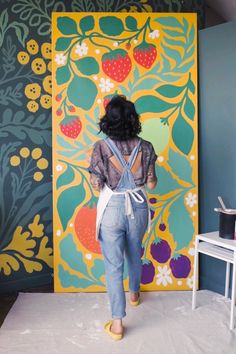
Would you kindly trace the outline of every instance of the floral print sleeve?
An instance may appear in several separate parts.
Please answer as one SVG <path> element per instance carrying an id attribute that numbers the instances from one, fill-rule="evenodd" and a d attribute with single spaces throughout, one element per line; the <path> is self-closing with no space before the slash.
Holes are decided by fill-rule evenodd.
<path id="1" fill-rule="evenodd" d="M 157 178 L 155 168 L 155 161 L 156 163 L 157 156 L 153 147 L 152 145 L 152 148 L 150 158 L 148 170 L 147 175 L 147 182 L 153 182 L 157 181 Z"/>
<path id="2" fill-rule="evenodd" d="M 90 165 L 88 169 L 91 175 L 90 177 L 90 181 L 93 188 L 99 190 L 104 186 L 104 183 L 106 179 L 104 175 L 104 167 L 103 158 L 101 150 L 101 147 L 99 143 L 95 143 L 94 146 L 90 161 Z"/>

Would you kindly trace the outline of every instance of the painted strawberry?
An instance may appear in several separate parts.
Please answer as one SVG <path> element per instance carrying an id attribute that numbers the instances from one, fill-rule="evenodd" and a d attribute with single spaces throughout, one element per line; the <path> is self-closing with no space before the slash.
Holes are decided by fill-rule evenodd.
<path id="1" fill-rule="evenodd" d="M 191 263 L 188 257 L 184 255 L 177 253 L 175 253 L 170 262 L 170 266 L 172 273 L 175 278 L 187 278 L 191 270 Z"/>
<path id="2" fill-rule="evenodd" d="M 152 282 L 154 278 L 155 273 L 155 269 L 151 261 L 147 259 L 143 260 L 142 261 L 142 268 L 141 283 L 144 284 L 152 283 Z"/>
<path id="3" fill-rule="evenodd" d="M 108 95 L 104 96 L 103 100 L 103 104 L 105 110 L 106 108 L 106 107 L 111 100 L 116 94 L 117 96 L 117 91 L 115 91 L 115 93 Z"/>
<path id="4" fill-rule="evenodd" d="M 154 62 L 156 58 L 157 54 L 156 46 L 155 46 L 152 44 L 146 42 L 142 42 L 142 43 L 134 48 L 133 53 L 134 58 L 137 63 L 144 67 L 148 69 L 151 67 Z"/>
<path id="5" fill-rule="evenodd" d="M 159 228 L 160 231 L 165 231 L 166 229 L 166 225 L 164 223 L 160 223 Z"/>
<path id="6" fill-rule="evenodd" d="M 128 54 L 125 50 L 121 49 L 117 49 L 107 53 L 103 54 L 102 59 L 102 68 L 105 74 L 114 80 L 118 82 L 121 82 L 125 80 L 129 73 L 132 65 L 131 60 Z"/>
<path id="7" fill-rule="evenodd" d="M 81 208 L 78 212 L 76 216 L 74 224 L 75 230 L 75 232 L 81 244 L 89 251 L 97 254 L 101 254 L 101 250 L 99 241 L 97 241 L 95 237 L 96 231 L 96 207 L 94 203 L 89 205 L 87 205 Z"/>
<path id="8" fill-rule="evenodd" d="M 163 263 L 167 262 L 171 255 L 171 249 L 167 241 L 157 237 L 153 242 L 151 245 L 151 249 L 150 251 L 153 258 L 154 259 L 158 262 L 161 263 Z"/>
<path id="9" fill-rule="evenodd" d="M 60 123 L 60 128 L 62 133 L 66 136 L 73 139 L 77 138 L 80 132 L 81 132 L 82 126 L 81 122 L 78 116 L 66 116 Z"/>

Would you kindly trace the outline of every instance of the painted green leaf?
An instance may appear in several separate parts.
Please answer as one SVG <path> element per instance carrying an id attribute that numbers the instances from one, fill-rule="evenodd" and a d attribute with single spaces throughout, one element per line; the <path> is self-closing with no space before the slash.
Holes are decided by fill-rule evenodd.
<path id="1" fill-rule="evenodd" d="M 184 106 L 183 108 L 186 115 L 189 119 L 194 120 L 195 111 L 195 107 L 191 99 L 187 96 L 185 101 Z"/>
<path id="2" fill-rule="evenodd" d="M 172 172 L 180 178 L 180 179 L 192 184 L 193 184 L 192 177 L 192 167 L 188 160 L 185 156 L 178 153 L 171 149 L 170 148 L 169 153 L 168 163 L 171 168 Z"/>
<path id="3" fill-rule="evenodd" d="M 108 16 L 104 17 L 101 17 L 99 20 L 99 25 L 102 32 L 107 35 L 112 36 L 119 36 L 124 30 L 123 22 L 118 18 L 115 16 Z"/>
<path id="4" fill-rule="evenodd" d="M 194 136 L 193 128 L 189 125 L 189 123 L 185 121 L 181 114 L 179 114 L 179 115 L 175 121 L 172 130 L 172 135 L 173 141 L 178 149 L 185 154 L 188 155 L 191 150 L 193 142 Z"/>
<path id="5" fill-rule="evenodd" d="M 70 46 L 72 39 L 73 38 L 61 37 L 57 39 L 55 47 L 56 51 L 64 51 Z"/>
<path id="6" fill-rule="evenodd" d="M 80 27 L 83 33 L 88 32 L 86 31 L 91 31 L 94 27 L 94 20 L 93 16 L 90 15 L 88 16 L 83 17 L 80 21 Z"/>
<path id="7" fill-rule="evenodd" d="M 194 227 L 188 211 L 184 203 L 184 197 L 181 196 L 176 200 L 172 204 L 169 209 L 169 214 L 168 221 L 169 229 L 176 243 L 176 247 L 175 251 L 179 251 L 183 248 L 187 247 L 192 240 L 194 233 Z"/>
<path id="8" fill-rule="evenodd" d="M 174 71 L 180 73 L 184 73 L 188 72 L 193 65 L 194 64 L 194 60 L 192 60 L 186 63 L 181 66 L 178 67 L 174 69 Z"/>
<path id="9" fill-rule="evenodd" d="M 162 167 L 157 164 L 155 167 L 158 180 L 157 186 L 155 187 L 156 188 L 149 191 L 148 189 L 149 194 L 157 194 L 161 196 L 162 196 L 172 191 L 174 191 L 177 189 L 181 188 L 181 187 L 178 182 L 174 179 L 170 173 Z"/>
<path id="10" fill-rule="evenodd" d="M 67 65 L 57 68 L 56 73 L 56 81 L 58 85 L 61 85 L 69 81 L 71 77 L 71 73 L 69 68 L 68 65 Z"/>
<path id="11" fill-rule="evenodd" d="M 60 16 L 57 20 L 57 26 L 59 30 L 62 34 L 67 35 L 78 34 L 77 29 L 77 25 L 75 21 L 69 17 L 65 16 L 61 17 Z"/>
<path id="12" fill-rule="evenodd" d="M 162 85 L 156 89 L 156 92 L 165 97 L 169 98 L 173 98 L 179 96 L 181 92 L 182 92 L 185 87 L 186 86 L 182 86 L 166 85 Z"/>
<path id="13" fill-rule="evenodd" d="M 92 275 L 97 279 L 100 280 L 100 278 L 103 274 L 104 276 L 105 271 L 104 266 L 104 261 L 100 259 L 95 259 L 94 262 L 93 266 L 91 270 Z"/>
<path id="14" fill-rule="evenodd" d="M 165 41 L 168 45 L 173 46 L 182 46 L 180 47 L 184 48 L 186 44 L 184 41 L 180 40 L 176 40 L 171 38 L 165 37 L 164 38 Z"/>
<path id="15" fill-rule="evenodd" d="M 157 22 L 162 25 L 168 27 L 177 27 L 177 28 L 182 26 L 180 21 L 176 18 L 171 16 L 164 16 L 166 17 L 161 17 L 157 19 L 156 19 L 153 21 Z"/>
<path id="16" fill-rule="evenodd" d="M 194 39 L 195 33 L 194 25 L 193 24 L 190 30 L 189 37 L 188 39 L 189 43 L 193 43 Z"/>
<path id="17" fill-rule="evenodd" d="M 188 87 L 190 91 L 194 94 L 195 92 L 195 86 L 192 80 L 191 79 L 188 83 Z"/>
<path id="18" fill-rule="evenodd" d="M 75 242 L 72 235 L 70 233 L 64 237 L 61 241 L 59 245 L 61 258 L 64 261 L 68 264 L 70 268 L 81 273 L 82 274 L 86 276 L 89 276 L 87 266 L 83 259 L 83 253 L 79 251 Z"/>
<path id="19" fill-rule="evenodd" d="M 65 185 L 67 185 L 71 183 L 74 179 L 74 171 L 72 167 L 68 165 L 66 171 L 58 177 L 57 181 L 56 186 L 57 189 Z"/>
<path id="20" fill-rule="evenodd" d="M 142 123 L 142 130 L 140 134 L 140 137 L 151 142 L 153 145 L 155 151 L 158 155 L 162 153 L 168 145 L 170 136 L 170 130 L 168 125 L 166 125 L 162 124 L 161 119 L 153 118 L 155 119 L 147 119 L 143 122 Z"/>
<path id="21" fill-rule="evenodd" d="M 69 271 L 64 269 L 64 267 L 60 264 L 58 265 L 58 269 L 59 279 L 61 284 L 63 288 L 68 288 L 72 286 L 76 288 L 87 288 L 94 284 L 89 280 L 85 279 L 78 276 L 70 273 Z"/>
<path id="22" fill-rule="evenodd" d="M 125 20 L 126 26 L 129 30 L 133 30 L 133 31 L 137 29 L 137 20 L 132 16 L 127 16 Z"/>
<path id="23" fill-rule="evenodd" d="M 14 21 L 9 25 L 9 28 L 14 28 L 18 39 L 20 43 L 21 43 L 24 48 L 25 46 L 25 41 L 29 33 L 29 29 L 28 28 L 24 23 L 21 23 Z"/>
<path id="24" fill-rule="evenodd" d="M 176 105 L 165 101 L 157 97 L 151 95 L 147 95 L 145 96 L 139 97 L 135 103 L 136 108 L 139 114 L 146 112 L 153 112 L 158 113 L 166 111 L 175 106 Z"/>
<path id="25" fill-rule="evenodd" d="M 163 44 L 162 43 L 162 47 L 166 55 L 172 59 L 174 59 L 176 63 L 178 63 L 182 60 L 181 57 L 180 52 L 177 50 L 167 46 Z"/>
<path id="26" fill-rule="evenodd" d="M 57 207 L 63 229 L 64 231 L 66 228 L 68 223 L 73 215 L 75 210 L 83 201 L 85 197 L 85 191 L 83 182 L 82 181 L 79 185 L 71 187 L 65 190 L 59 195 L 57 203 Z M 65 209 L 65 205 L 67 206 Z"/>
<path id="27" fill-rule="evenodd" d="M 165 33 L 172 37 L 179 37 L 183 36 L 183 32 L 172 30 L 167 29 L 163 29 L 164 33 Z"/>
<path id="28" fill-rule="evenodd" d="M 88 78 L 83 77 L 75 76 L 72 81 L 69 85 L 67 93 L 68 94 L 68 98 L 72 104 L 73 104 L 77 107 L 81 107 L 82 109 L 89 110 L 92 106 L 97 95 L 97 88 L 93 81 Z"/>
<path id="29" fill-rule="evenodd" d="M 82 74 L 87 75 L 93 75 L 98 73 L 99 71 L 99 65 L 97 61 L 97 60 L 92 57 L 85 57 L 76 61 L 75 62 L 76 65 L 78 69 Z"/>
<path id="30" fill-rule="evenodd" d="M 145 78 L 134 87 L 135 91 L 142 90 L 147 90 L 151 89 L 155 86 L 160 82 L 158 79 L 158 78 Z"/>

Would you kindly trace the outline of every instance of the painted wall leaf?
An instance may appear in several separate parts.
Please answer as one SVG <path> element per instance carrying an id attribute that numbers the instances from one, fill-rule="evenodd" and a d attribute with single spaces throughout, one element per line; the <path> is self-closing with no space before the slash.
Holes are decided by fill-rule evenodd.
<path id="1" fill-rule="evenodd" d="M 92 57 L 85 57 L 76 61 L 75 62 L 76 65 L 78 69 L 82 74 L 87 75 L 93 75 L 98 73 L 99 71 L 99 65 L 97 61 L 97 60 Z"/>
<path id="2" fill-rule="evenodd" d="M 195 112 L 195 107 L 191 99 L 187 96 L 183 107 L 184 111 L 186 115 L 189 119 L 194 120 Z"/>
<path id="3" fill-rule="evenodd" d="M 99 24 L 101 31 L 105 34 L 109 36 L 119 36 L 124 30 L 123 22 L 118 18 L 114 16 L 108 16 L 104 17 L 101 17 L 99 20 Z"/>
<path id="4" fill-rule="evenodd" d="M 104 266 L 104 261 L 100 259 L 95 259 L 94 262 L 93 266 L 91 270 L 92 275 L 97 279 L 100 280 L 100 278 L 103 274 L 104 276 L 105 271 Z"/>
<path id="5" fill-rule="evenodd" d="M 170 232 L 173 236 L 174 239 L 176 243 L 176 247 L 175 251 L 178 251 L 188 246 L 191 241 L 192 241 L 194 233 L 194 226 L 188 211 L 184 203 L 184 198 L 185 197 L 181 196 L 170 206 L 169 211 L 168 223 Z"/>
<path id="6" fill-rule="evenodd" d="M 181 31 L 177 31 L 168 29 L 164 28 L 166 29 L 163 29 L 163 32 L 172 37 L 182 37 L 184 35 L 182 29 Z"/>
<path id="7" fill-rule="evenodd" d="M 68 288 L 72 286 L 72 287 L 79 288 L 86 288 L 92 285 L 93 283 L 89 280 L 82 278 L 76 275 L 71 274 L 68 270 L 65 270 L 63 266 L 60 263 L 58 266 L 59 279 L 61 284 L 63 288 Z"/>
<path id="8" fill-rule="evenodd" d="M 189 125 L 189 123 L 185 121 L 181 114 L 180 113 L 174 123 L 172 130 L 172 137 L 175 144 L 180 151 L 187 155 L 188 155 L 191 150 L 193 142 L 194 136 L 193 128 Z"/>
<path id="9" fill-rule="evenodd" d="M 61 225 L 62 223 L 63 230 L 65 230 L 69 221 L 73 215 L 75 210 L 83 201 L 85 197 L 85 190 L 83 182 L 83 180 L 79 185 L 71 187 L 65 190 L 59 195 L 57 203 L 58 212 L 60 217 Z M 65 205 L 67 205 L 67 208 L 65 208 Z"/>
<path id="10" fill-rule="evenodd" d="M 21 43 L 24 48 L 25 46 L 25 41 L 29 33 L 29 30 L 27 26 L 23 23 L 21 23 L 14 21 L 9 26 L 9 28 L 14 28 L 18 39 L 20 43 Z"/>
<path id="11" fill-rule="evenodd" d="M 179 73 L 183 73 L 188 72 L 193 65 L 194 64 L 194 60 L 192 60 L 188 62 L 183 65 L 180 66 L 174 69 L 175 72 Z"/>
<path id="12" fill-rule="evenodd" d="M 156 89 L 156 92 L 165 97 L 170 98 L 177 97 L 182 92 L 185 87 L 185 86 L 166 85 L 162 85 Z"/>
<path id="13" fill-rule="evenodd" d="M 182 26 L 181 22 L 176 18 L 171 16 L 164 16 L 166 17 L 161 17 L 157 19 L 153 20 L 156 22 L 157 22 L 162 25 L 167 27 L 171 27 L 175 28 L 173 27 L 181 28 Z"/>
<path id="14" fill-rule="evenodd" d="M 55 47 L 56 51 L 64 51 L 70 46 L 72 39 L 73 38 L 63 37 L 59 37 L 56 42 L 56 43 Z"/>
<path id="15" fill-rule="evenodd" d="M 162 43 L 162 47 L 166 55 L 172 59 L 174 59 L 176 63 L 178 63 L 182 60 L 181 57 L 180 52 L 177 50 L 163 44 Z"/>
<path id="16" fill-rule="evenodd" d="M 82 274 L 89 277 L 87 266 L 83 259 L 83 253 L 79 251 L 75 242 L 74 241 L 72 234 L 69 233 L 62 239 L 59 245 L 61 256 L 62 259 L 67 263 L 70 268 L 81 273 Z"/>
<path id="17" fill-rule="evenodd" d="M 185 156 L 178 153 L 171 149 L 170 148 L 169 153 L 168 163 L 171 168 L 172 172 L 181 179 L 189 183 L 193 184 L 192 177 L 192 172 L 193 174 L 192 167 L 189 161 Z"/>
<path id="18" fill-rule="evenodd" d="M 86 31 L 91 31 L 94 27 L 94 20 L 93 16 L 90 15 L 88 16 L 83 17 L 80 21 L 80 27 L 83 33 L 88 32 Z"/>
<path id="19" fill-rule="evenodd" d="M 65 185 L 70 184 L 74 179 L 74 175 L 75 177 L 74 171 L 72 167 L 68 165 L 67 168 L 64 173 L 63 173 L 59 176 L 57 180 L 56 187 L 57 189 Z"/>
<path id="20" fill-rule="evenodd" d="M 132 16 L 127 16 L 125 20 L 126 27 L 130 30 L 136 30 L 137 28 L 137 20 Z"/>
<path id="21" fill-rule="evenodd" d="M 75 21 L 69 17 L 65 16 L 61 17 L 60 16 L 57 20 L 57 26 L 59 30 L 62 34 L 67 35 L 78 34 L 77 29 L 77 25 Z"/>
<path id="22" fill-rule="evenodd" d="M 162 196 L 168 193 L 177 189 L 181 188 L 181 186 L 179 184 L 166 169 L 158 165 L 155 166 L 156 174 L 158 177 L 158 182 L 156 187 L 155 188 L 155 189 L 149 191 L 149 194 L 157 194 Z"/>
<path id="23" fill-rule="evenodd" d="M 170 108 L 174 107 L 174 104 L 167 102 L 155 96 L 149 95 L 145 95 L 147 96 L 143 96 L 139 97 L 135 103 L 136 108 L 139 114 L 140 113 L 149 112 L 153 112 L 158 113 L 163 112 L 170 109 Z"/>
<path id="24" fill-rule="evenodd" d="M 69 85 L 67 93 L 70 101 L 73 104 L 77 107 L 81 107 L 82 109 L 89 110 L 92 106 L 97 95 L 97 88 L 93 81 L 88 78 L 83 77 L 75 76 L 72 81 Z"/>
<path id="25" fill-rule="evenodd" d="M 188 87 L 190 91 L 194 94 L 195 92 L 195 86 L 192 80 L 191 79 L 188 83 Z"/>
<path id="26" fill-rule="evenodd" d="M 185 42 L 181 40 L 177 40 L 170 38 L 164 36 L 164 39 L 167 44 L 171 46 L 179 46 L 183 48 L 185 48 L 186 43 Z"/>
<path id="27" fill-rule="evenodd" d="M 56 73 L 56 81 L 58 85 L 61 85 L 69 81 L 71 77 L 71 73 L 69 68 L 68 65 L 67 65 L 57 68 Z"/>
<path id="28" fill-rule="evenodd" d="M 157 78 L 153 79 L 155 78 L 146 78 L 144 79 L 134 87 L 135 91 L 142 90 L 147 90 L 151 89 L 155 86 L 160 82 Z"/>

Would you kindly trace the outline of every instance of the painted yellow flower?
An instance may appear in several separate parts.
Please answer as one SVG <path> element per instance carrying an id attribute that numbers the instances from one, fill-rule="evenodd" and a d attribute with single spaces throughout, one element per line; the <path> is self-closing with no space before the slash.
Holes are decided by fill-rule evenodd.
<path id="1" fill-rule="evenodd" d="M 31 66 L 31 67 L 34 73 L 36 73 L 38 75 L 44 74 L 46 71 L 46 66 L 45 61 L 41 58 L 36 58 L 32 61 Z"/>
<path id="2" fill-rule="evenodd" d="M 27 50 L 30 54 L 34 55 L 38 53 L 39 47 L 37 42 L 33 39 L 32 39 L 28 41 L 26 45 Z"/>
<path id="3" fill-rule="evenodd" d="M 41 86 L 39 84 L 35 83 L 31 84 L 26 85 L 25 89 L 25 93 L 26 97 L 30 98 L 28 99 L 34 99 L 32 100 L 39 98 L 39 97 L 41 93 Z"/>
<path id="4" fill-rule="evenodd" d="M 37 167 L 42 170 L 47 168 L 48 167 L 48 163 L 47 159 L 43 158 L 42 158 L 38 160 L 37 163 Z"/>
<path id="5" fill-rule="evenodd" d="M 27 52 L 21 51 L 17 54 L 17 59 L 20 64 L 25 65 L 29 62 L 29 54 Z"/>
<path id="6" fill-rule="evenodd" d="M 52 61 L 49 61 L 47 67 L 48 71 L 52 72 Z"/>
<path id="7" fill-rule="evenodd" d="M 25 158 L 29 157 L 30 153 L 30 150 L 26 147 L 24 147 L 20 149 L 20 155 L 24 158 Z"/>
<path id="8" fill-rule="evenodd" d="M 13 156 L 12 156 L 10 160 L 10 164 L 13 166 L 17 166 L 20 165 L 20 157 L 16 155 L 15 155 Z"/>
<path id="9" fill-rule="evenodd" d="M 29 111 L 34 113 L 35 112 L 39 109 L 39 105 L 36 101 L 32 100 L 27 103 L 27 108 Z"/>
<path id="10" fill-rule="evenodd" d="M 37 159 L 38 159 L 42 156 L 42 152 L 41 148 L 34 148 L 31 153 L 32 158 L 36 160 Z"/>
<path id="11" fill-rule="evenodd" d="M 42 172 L 35 172 L 33 176 L 34 180 L 38 182 L 42 180 L 44 176 Z"/>
<path id="12" fill-rule="evenodd" d="M 47 109 L 51 108 L 52 104 L 51 96 L 46 94 L 44 95 L 42 95 L 40 99 L 40 103 L 43 108 Z"/>
<path id="13" fill-rule="evenodd" d="M 51 49 L 51 43 L 46 43 L 48 42 L 44 43 L 43 43 L 41 47 L 41 52 L 43 57 L 47 59 L 51 59 L 52 52 Z"/>
<path id="14" fill-rule="evenodd" d="M 52 90 L 52 79 L 51 75 L 49 75 L 45 77 L 43 81 L 43 87 L 45 91 L 51 94 Z"/>

